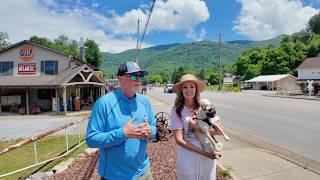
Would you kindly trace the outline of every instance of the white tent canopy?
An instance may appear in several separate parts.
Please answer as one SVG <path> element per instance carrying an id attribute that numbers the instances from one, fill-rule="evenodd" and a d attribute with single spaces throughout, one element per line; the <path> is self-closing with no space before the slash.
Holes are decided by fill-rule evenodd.
<path id="1" fill-rule="evenodd" d="M 252 79 L 245 81 L 248 82 L 272 82 L 280 80 L 286 77 L 291 76 L 290 74 L 282 74 L 280 75 L 264 75 L 256 77 Z"/>
<path id="2" fill-rule="evenodd" d="M 290 90 L 297 89 L 297 86 L 296 77 L 293 76 L 289 74 L 282 74 L 278 75 L 262 75 L 251 79 L 246 81 L 245 82 L 252 85 L 253 89 L 262 90 Z"/>

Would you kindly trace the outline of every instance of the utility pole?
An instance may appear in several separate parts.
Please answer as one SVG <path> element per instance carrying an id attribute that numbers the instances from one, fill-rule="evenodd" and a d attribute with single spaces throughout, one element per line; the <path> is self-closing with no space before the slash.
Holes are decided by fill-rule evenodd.
<path id="1" fill-rule="evenodd" d="M 224 34 L 221 33 L 217 34 L 217 35 L 219 39 L 218 48 L 219 46 L 219 74 L 220 72 L 219 79 L 219 90 L 218 88 L 219 92 L 222 88 L 222 80 L 223 76 L 222 78 L 223 73 L 222 71 L 221 56 L 221 38 L 223 35 Z"/>
<path id="2" fill-rule="evenodd" d="M 137 24 L 137 37 L 136 52 L 136 62 L 138 65 L 139 57 L 139 49 L 138 51 L 139 45 L 139 27 L 140 21 L 138 17 Z"/>
<path id="3" fill-rule="evenodd" d="M 153 11 L 154 6 L 156 2 L 156 0 L 153 0 L 153 3 L 151 7 L 150 12 L 148 16 L 147 21 L 145 25 L 144 30 L 141 37 L 140 43 L 137 47 L 137 52 L 136 63 L 138 63 L 139 55 L 139 54 L 143 40 L 148 26 L 150 19 L 151 15 Z M 137 33 L 139 32 L 139 19 L 138 22 L 138 28 Z M 139 36 L 138 35 L 140 34 L 137 34 L 137 43 L 138 45 L 138 38 Z"/>

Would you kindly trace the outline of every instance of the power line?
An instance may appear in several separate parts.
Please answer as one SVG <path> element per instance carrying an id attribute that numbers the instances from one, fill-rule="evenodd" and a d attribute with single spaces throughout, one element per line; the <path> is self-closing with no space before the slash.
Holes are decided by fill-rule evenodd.
<path id="1" fill-rule="evenodd" d="M 154 0 L 150 10 L 150 13 L 149 13 L 147 21 L 140 41 L 140 44 L 137 50 L 136 63 L 138 63 L 139 55 L 139 54 L 141 47 L 144 37 L 145 33 L 146 33 L 147 27 L 149 23 L 150 18 L 153 11 L 153 10 L 156 0 Z M 138 24 L 138 29 L 139 27 L 139 22 Z M 139 29 L 138 30 L 139 32 Z"/>

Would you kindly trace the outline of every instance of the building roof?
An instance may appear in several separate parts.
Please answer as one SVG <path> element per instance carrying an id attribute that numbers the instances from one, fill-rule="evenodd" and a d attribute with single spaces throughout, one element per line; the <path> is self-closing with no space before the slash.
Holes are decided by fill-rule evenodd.
<path id="1" fill-rule="evenodd" d="M 63 71 L 59 72 L 60 73 L 56 75 L 52 75 L 30 76 L 1 76 L 0 81 L 0 87 L 47 87 L 58 86 L 62 86 L 69 82 L 76 76 L 81 73 L 82 70 L 87 70 L 89 67 L 85 64 L 72 68 L 68 68 Z M 90 84 L 90 82 L 96 82 L 94 83 L 104 84 L 104 81 L 100 78 L 93 74 L 94 80 L 95 81 L 89 81 L 86 83 Z"/>
<path id="2" fill-rule="evenodd" d="M 262 75 L 251 79 L 244 82 L 270 82 L 277 81 L 286 77 L 291 76 L 295 78 L 295 77 L 289 74 L 283 74 L 279 75 Z"/>
<path id="3" fill-rule="evenodd" d="M 320 68 L 320 57 L 313 57 L 305 59 L 303 63 L 299 65 L 297 69 L 313 68 Z"/>

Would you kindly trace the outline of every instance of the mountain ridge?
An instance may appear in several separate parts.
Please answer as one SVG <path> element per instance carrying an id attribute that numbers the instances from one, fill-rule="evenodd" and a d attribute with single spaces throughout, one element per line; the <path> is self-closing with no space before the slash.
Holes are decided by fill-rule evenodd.
<path id="1" fill-rule="evenodd" d="M 180 67 L 183 67 L 186 71 L 199 72 L 203 68 L 218 69 L 219 63 L 219 43 L 215 41 L 204 40 L 202 41 L 187 43 L 176 43 L 161 45 L 145 48 L 140 50 L 139 65 L 152 73 L 165 73 L 169 74 Z M 226 69 L 230 68 L 236 59 L 244 52 L 250 49 L 257 48 L 265 48 L 271 46 L 277 46 L 281 43 L 282 35 L 272 39 L 259 41 L 239 40 L 221 42 L 220 51 L 222 64 Z M 115 74 L 119 65 L 127 61 L 135 61 L 136 55 L 136 49 L 131 49 L 118 53 L 111 54 L 113 53 L 104 52 L 104 64 L 103 68 L 108 79 L 116 77 Z"/>

